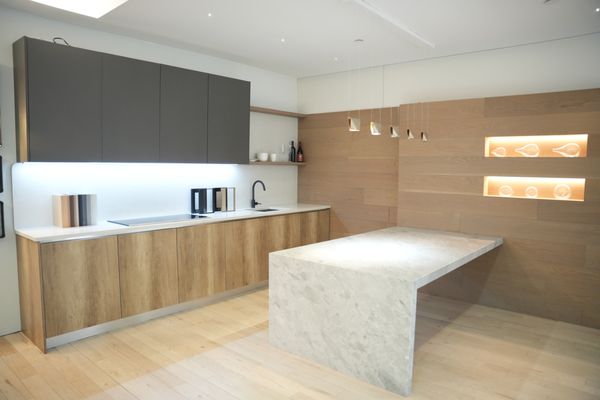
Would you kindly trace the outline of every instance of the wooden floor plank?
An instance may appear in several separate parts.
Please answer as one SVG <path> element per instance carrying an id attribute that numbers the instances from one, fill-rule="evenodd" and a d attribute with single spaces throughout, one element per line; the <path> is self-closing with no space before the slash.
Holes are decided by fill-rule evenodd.
<path id="1" fill-rule="evenodd" d="M 255 399 L 328 400 L 334 399 L 355 400 L 371 399 L 396 400 L 404 398 L 271 346 L 268 340 L 268 290 L 261 290 L 215 304 L 150 321 L 143 324 L 62 346 L 44 355 L 19 333 L 0 338 L 0 399 L 86 400 L 197 399 L 239 400 Z M 600 330 L 424 295 L 419 295 L 414 380 L 412 400 L 499 400 L 514 399 L 583 400 L 600 399 Z"/>

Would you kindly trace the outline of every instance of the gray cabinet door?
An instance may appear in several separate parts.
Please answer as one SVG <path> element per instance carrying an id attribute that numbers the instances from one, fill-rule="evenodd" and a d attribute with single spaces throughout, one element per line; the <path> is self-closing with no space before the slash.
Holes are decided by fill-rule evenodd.
<path id="1" fill-rule="evenodd" d="M 100 55 L 95 52 L 33 39 L 26 38 L 28 102 L 28 119 L 29 161 L 101 161 L 101 66 Z"/>
<path id="2" fill-rule="evenodd" d="M 250 82 L 213 75 L 209 75 L 208 128 L 208 163 L 248 164 L 249 158 Z"/>
<path id="3" fill-rule="evenodd" d="M 159 162 L 159 106 L 160 84 L 160 64 L 151 63 L 107 54 L 102 54 L 102 160 L 109 162 Z"/>
<path id="4" fill-rule="evenodd" d="M 190 162 L 203 163 L 207 161 L 207 113 L 208 91 L 208 74 L 169 66 L 161 65 L 160 119 L 160 162 Z"/>

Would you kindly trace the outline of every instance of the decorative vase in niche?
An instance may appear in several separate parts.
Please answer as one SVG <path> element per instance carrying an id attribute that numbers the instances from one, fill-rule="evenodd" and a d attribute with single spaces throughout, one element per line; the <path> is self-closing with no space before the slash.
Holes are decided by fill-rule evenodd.
<path id="1" fill-rule="evenodd" d="M 537 187 L 533 186 L 529 186 L 525 189 L 525 193 L 526 197 L 531 198 L 537 198 L 538 196 L 538 191 Z"/>
<path id="2" fill-rule="evenodd" d="M 538 157 L 540 152 L 540 149 L 538 145 L 533 143 L 531 143 L 523 146 L 519 148 L 515 149 L 516 152 L 526 157 Z"/>
<path id="3" fill-rule="evenodd" d="M 508 185 L 503 185 L 499 187 L 499 195 L 503 197 L 511 197 L 514 193 L 514 191 L 512 187 Z"/>
<path id="4" fill-rule="evenodd" d="M 554 187 L 554 197 L 558 199 L 565 200 L 570 198 L 572 193 L 571 187 L 569 185 L 565 184 L 559 184 Z"/>
<path id="5" fill-rule="evenodd" d="M 556 148 L 551 149 L 553 150 L 552 151 L 559 154 L 564 157 L 570 157 L 568 158 L 578 157 L 580 154 L 580 146 L 576 143 L 568 143 Z"/>
<path id="6" fill-rule="evenodd" d="M 496 157 L 505 157 L 507 152 L 505 147 L 497 147 L 492 151 L 492 155 Z"/>

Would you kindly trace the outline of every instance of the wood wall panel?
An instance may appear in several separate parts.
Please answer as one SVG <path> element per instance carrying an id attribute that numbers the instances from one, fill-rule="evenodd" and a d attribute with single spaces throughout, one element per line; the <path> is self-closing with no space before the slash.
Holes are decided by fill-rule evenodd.
<path id="1" fill-rule="evenodd" d="M 396 225 L 503 236 L 506 242 L 502 247 L 423 288 L 431 294 L 594 327 L 600 328 L 600 196 L 600 89 L 530 95 L 426 103 L 423 107 L 431 116 L 423 125 L 428 128 L 430 142 L 373 137 L 368 134 L 369 111 L 363 111 L 361 133 L 351 134 L 346 131 L 346 112 L 310 115 L 300 121 L 299 132 L 308 165 L 299 172 L 299 200 L 331 204 L 331 234 L 335 237 Z M 588 158 L 570 159 L 487 159 L 483 156 L 485 136 L 569 134 L 589 133 Z M 484 175 L 586 177 L 586 199 L 583 203 L 482 197 Z M 403 133 L 409 124 L 414 132 L 421 132 L 420 106 L 412 104 L 408 125 L 406 118 L 407 105 L 400 106 L 400 126 Z M 352 165 L 357 149 L 352 140 L 366 148 L 363 153 L 373 159 L 361 158 L 370 165 L 362 171 L 359 164 Z M 381 147 L 395 147 L 398 157 L 389 157 L 389 149 L 377 150 Z M 398 212 L 384 222 L 385 212 L 377 207 L 387 207 L 388 212 Z M 390 171 L 389 164 L 397 164 L 396 171 Z M 389 115 L 389 109 L 384 109 L 383 116 Z M 398 190 L 394 196 L 389 190 Z"/>
<path id="2" fill-rule="evenodd" d="M 396 225 L 396 215 L 398 176 L 398 158 L 397 141 L 385 135 L 375 137 L 366 133 L 369 128 L 368 113 L 363 111 L 361 121 L 361 132 L 350 134 L 347 129 L 347 113 L 332 113 L 311 115 L 299 120 L 299 139 L 302 143 L 307 165 L 300 170 L 298 180 L 299 188 L 298 193 L 299 201 L 309 203 L 331 204 L 329 235 L 331 239 Z M 381 115 L 384 121 L 389 121 L 389 109 Z"/>

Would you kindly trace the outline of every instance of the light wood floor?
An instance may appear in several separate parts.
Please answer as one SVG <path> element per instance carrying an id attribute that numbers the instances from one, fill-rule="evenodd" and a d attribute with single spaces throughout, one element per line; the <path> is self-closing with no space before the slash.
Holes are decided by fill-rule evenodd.
<path id="1" fill-rule="evenodd" d="M 61 347 L 43 355 L 20 334 L 0 337 L 0 399 L 213 399 L 224 400 L 247 399 L 345 399 L 399 399 L 403 398 L 271 347 L 268 343 L 268 290 L 263 290 L 203 308 L 171 316 Z M 600 331 L 508 312 L 431 297 L 423 296 L 419 299 L 413 399 L 600 399 Z"/>

